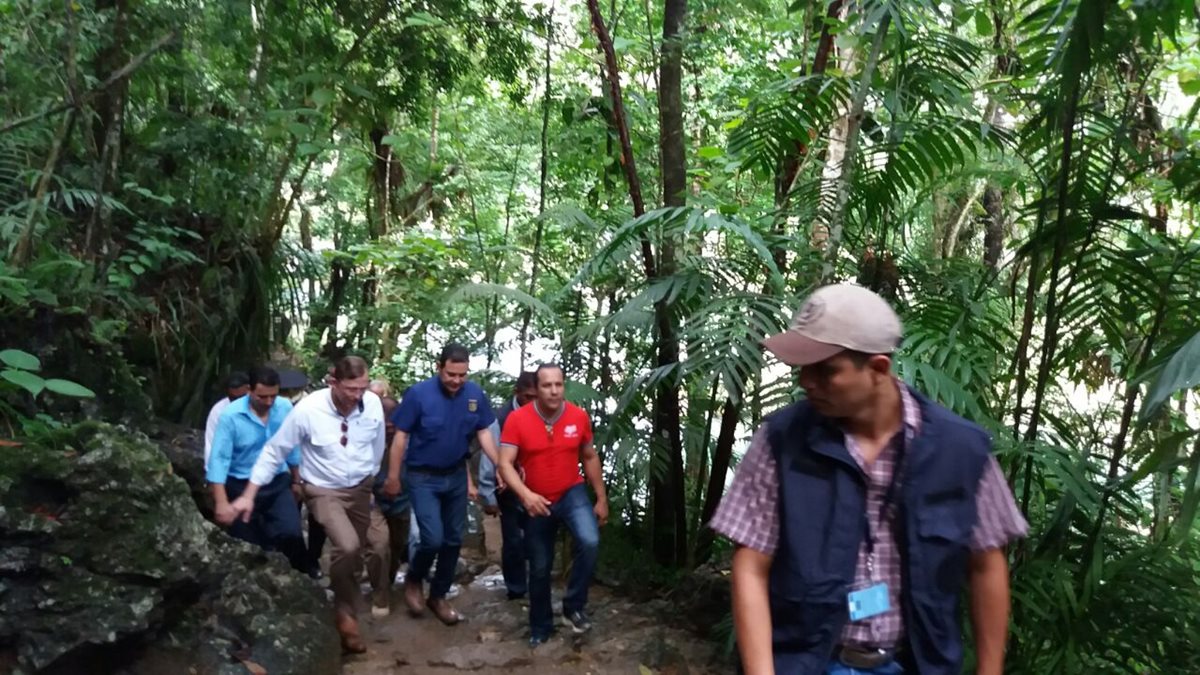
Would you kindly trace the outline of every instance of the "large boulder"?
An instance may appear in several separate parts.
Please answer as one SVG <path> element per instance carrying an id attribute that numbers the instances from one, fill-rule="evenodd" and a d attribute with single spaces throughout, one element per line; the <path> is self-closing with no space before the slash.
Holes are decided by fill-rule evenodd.
<path id="1" fill-rule="evenodd" d="M 201 517 L 184 481 L 177 477 L 162 451 L 139 433 L 98 423 L 87 423 L 61 431 L 37 444 L 0 449 L 0 671 L 60 673 L 151 673 L 240 674 L 254 672 L 323 675 L 340 669 L 340 646 L 323 591 L 307 577 L 291 571 L 283 558 L 232 539 Z"/>

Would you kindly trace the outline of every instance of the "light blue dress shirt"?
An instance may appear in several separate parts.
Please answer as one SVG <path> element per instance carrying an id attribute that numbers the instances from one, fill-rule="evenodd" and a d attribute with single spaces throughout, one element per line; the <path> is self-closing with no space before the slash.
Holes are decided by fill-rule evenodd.
<path id="1" fill-rule="evenodd" d="M 207 468 L 206 478 L 209 483 L 224 484 L 229 477 L 247 480 L 265 444 L 283 424 L 293 407 L 291 402 L 281 397 L 276 399 L 269 413 L 267 423 L 263 422 L 250 407 L 250 396 L 246 395 L 232 402 L 221 413 L 213 439 L 212 449 Z M 298 449 L 293 448 L 286 461 L 287 466 L 300 466 L 300 455 Z M 278 473 L 288 471 L 287 467 L 280 465 Z"/>

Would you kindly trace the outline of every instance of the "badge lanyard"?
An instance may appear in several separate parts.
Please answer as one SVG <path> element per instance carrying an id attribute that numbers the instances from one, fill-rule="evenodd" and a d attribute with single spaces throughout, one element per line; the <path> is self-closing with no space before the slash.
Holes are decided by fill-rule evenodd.
<path id="1" fill-rule="evenodd" d="M 902 429 L 899 433 L 901 437 L 899 445 L 896 449 L 891 476 L 880 507 L 879 518 L 879 523 L 882 528 L 891 506 L 896 497 L 898 480 L 902 469 L 907 443 L 906 431 Z M 863 518 L 867 556 L 866 563 L 869 580 L 873 583 L 876 581 L 875 568 L 874 564 L 876 537 L 872 530 L 866 509 L 864 509 Z"/>

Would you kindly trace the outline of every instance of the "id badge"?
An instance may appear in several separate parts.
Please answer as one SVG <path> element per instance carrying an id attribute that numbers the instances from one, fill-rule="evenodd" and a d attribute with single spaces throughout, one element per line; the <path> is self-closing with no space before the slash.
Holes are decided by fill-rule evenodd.
<path id="1" fill-rule="evenodd" d="M 870 618 L 886 612 L 890 609 L 890 602 L 887 583 L 878 583 L 861 589 L 852 591 L 847 595 L 850 621 L 857 621 Z"/>

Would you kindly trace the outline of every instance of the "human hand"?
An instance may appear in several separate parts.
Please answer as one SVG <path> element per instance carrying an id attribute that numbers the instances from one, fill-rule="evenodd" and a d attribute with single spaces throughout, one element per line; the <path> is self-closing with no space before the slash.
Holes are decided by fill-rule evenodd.
<path id="1" fill-rule="evenodd" d="M 549 508 L 551 501 L 536 493 L 530 491 L 527 497 L 522 499 L 523 505 L 529 515 L 534 517 L 551 515 Z"/>
<path id="2" fill-rule="evenodd" d="M 607 522 L 609 514 L 608 504 L 606 500 L 598 500 L 594 507 L 594 513 L 598 522 L 599 526 L 604 526 Z"/>
<path id="3" fill-rule="evenodd" d="M 242 522 L 249 522 L 254 508 L 254 503 L 252 499 L 247 499 L 244 495 L 233 501 L 230 506 L 235 513 L 235 517 L 240 516 Z"/>
<path id="4" fill-rule="evenodd" d="M 293 483 L 291 487 L 292 494 L 295 500 L 298 504 L 303 502 L 304 497 L 303 492 L 303 486 L 299 483 Z"/>
<path id="5" fill-rule="evenodd" d="M 479 501 L 479 496 L 478 489 L 474 482 L 470 481 L 468 484 L 468 499 L 471 501 Z"/>
<path id="6" fill-rule="evenodd" d="M 226 501 L 220 504 L 216 504 L 214 510 L 214 519 L 221 527 L 228 527 L 234 522 L 239 513 L 233 509 L 232 504 Z"/>
<path id="7" fill-rule="evenodd" d="M 394 499 L 402 493 L 402 485 L 400 479 L 388 477 L 385 481 L 383 488 L 384 494 L 388 497 Z"/>

